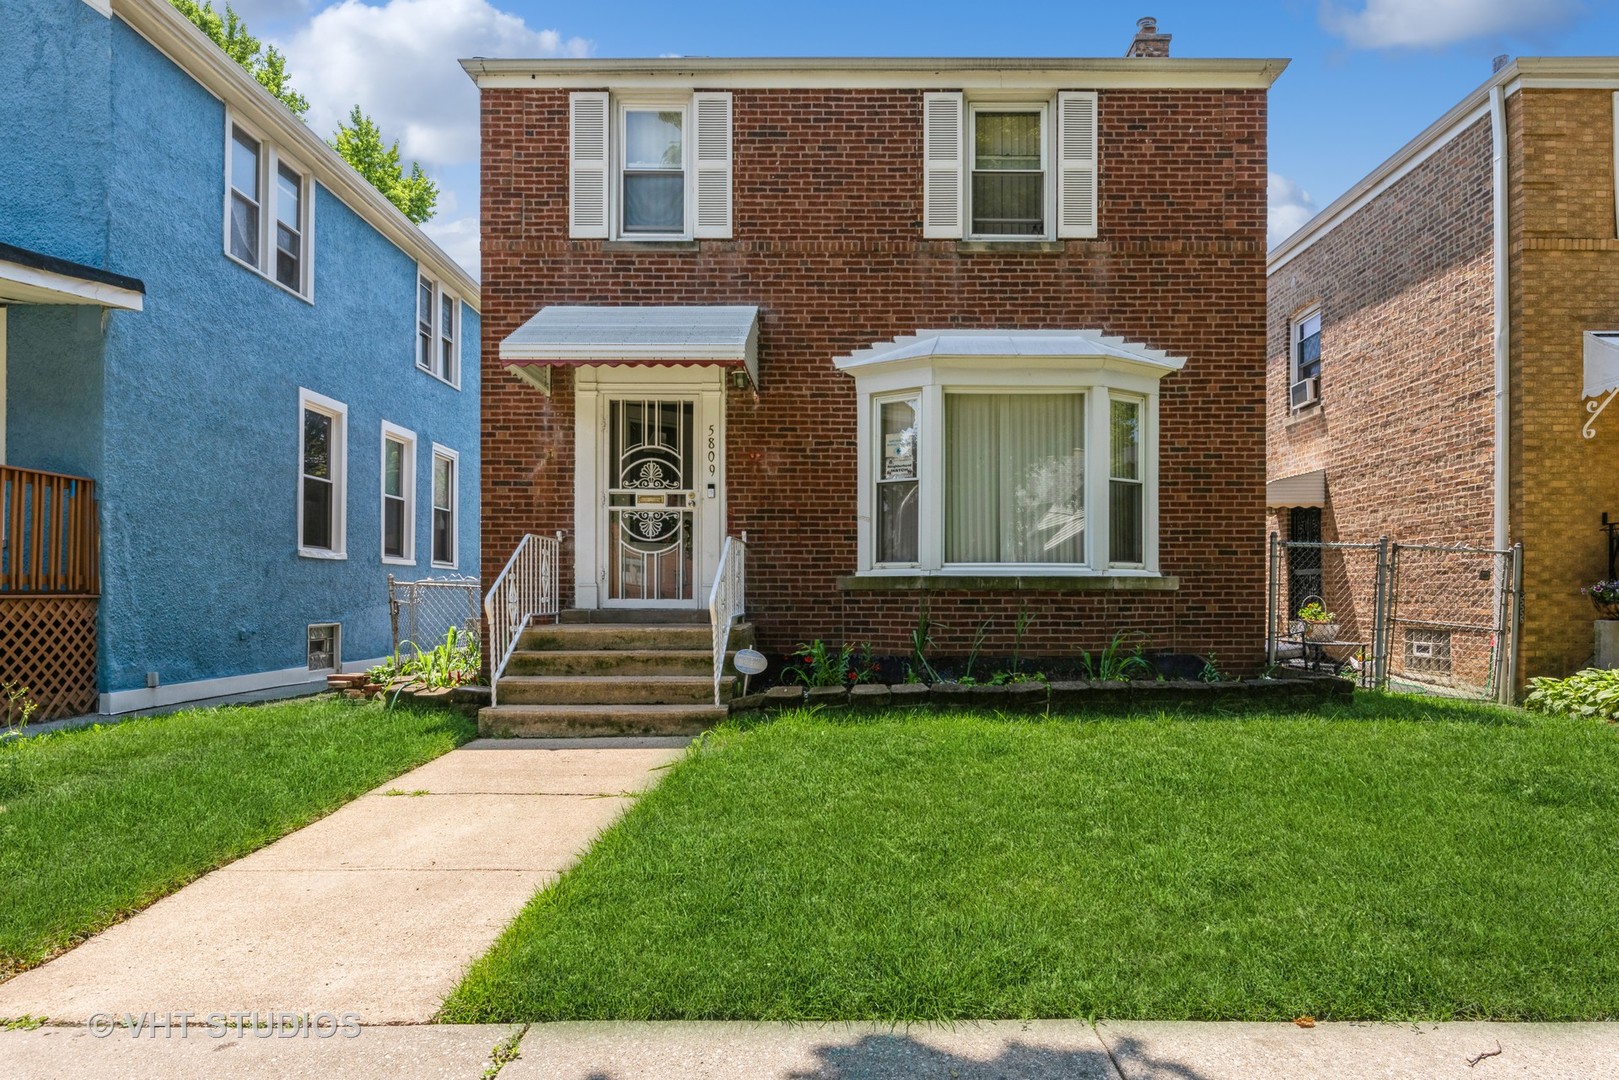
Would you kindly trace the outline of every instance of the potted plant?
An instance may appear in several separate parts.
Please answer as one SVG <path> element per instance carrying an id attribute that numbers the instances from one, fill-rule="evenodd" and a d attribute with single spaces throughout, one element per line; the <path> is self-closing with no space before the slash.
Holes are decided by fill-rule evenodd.
<path id="1" fill-rule="evenodd" d="M 1605 620 L 1619 619 L 1619 580 L 1603 580 L 1582 588 L 1581 592 L 1589 597 L 1598 613 L 1598 618 Z"/>
<path id="2" fill-rule="evenodd" d="M 1335 614 L 1325 609 L 1324 605 L 1319 598 L 1310 598 L 1298 611 L 1298 617 L 1304 624 L 1306 641 L 1330 641 L 1336 639 L 1338 631 Z"/>

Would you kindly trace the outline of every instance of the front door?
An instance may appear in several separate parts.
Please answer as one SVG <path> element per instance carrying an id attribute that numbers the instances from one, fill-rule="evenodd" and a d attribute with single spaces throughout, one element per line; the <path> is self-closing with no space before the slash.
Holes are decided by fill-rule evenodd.
<path id="1" fill-rule="evenodd" d="M 696 464 L 694 453 L 695 399 L 607 398 L 605 533 L 606 543 L 606 603 L 642 606 L 692 606 L 697 596 L 693 560 L 696 543 Z"/>

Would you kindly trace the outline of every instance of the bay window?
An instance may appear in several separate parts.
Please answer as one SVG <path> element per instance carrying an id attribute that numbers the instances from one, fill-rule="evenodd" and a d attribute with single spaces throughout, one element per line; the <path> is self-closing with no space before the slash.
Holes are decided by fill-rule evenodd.
<path id="1" fill-rule="evenodd" d="M 1158 576 L 1156 427 L 1158 382 L 1185 362 L 1158 351 L 1088 331 L 940 331 L 899 339 L 834 361 L 855 379 L 859 406 L 859 574 L 995 576 L 1064 575 Z"/>

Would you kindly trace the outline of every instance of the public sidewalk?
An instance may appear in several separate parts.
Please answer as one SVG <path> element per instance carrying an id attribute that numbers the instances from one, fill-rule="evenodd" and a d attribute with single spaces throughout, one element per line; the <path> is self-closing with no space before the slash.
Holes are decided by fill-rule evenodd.
<path id="1" fill-rule="evenodd" d="M 303 829 L 206 876 L 48 963 L 0 985 L 0 1017 L 45 1017 L 54 1023 L 85 1024 L 93 1014 L 273 1012 L 355 1014 L 367 1025 L 427 1022 L 464 972 L 539 888 L 554 880 L 665 766 L 679 758 L 686 740 L 477 740 L 384 785 Z"/>
<path id="2" fill-rule="evenodd" d="M 0 1032 L 0 1072 L 9 1077 L 195 1080 L 297 1077 L 309 1080 L 365 1080 L 392 1077 L 479 1079 L 498 1067 L 499 1080 L 1137 1080 L 1500 1080 L 1605 1080 L 1619 1075 L 1619 1024 L 1322 1024 L 1307 1030 L 1288 1024 L 1036 1021 L 933 1025 L 685 1023 L 575 1023 L 522 1026 L 403 1026 L 365 1029 L 354 1039 L 211 1038 L 193 1031 L 188 1039 L 136 1038 L 123 1031 L 97 1038 L 82 1027 Z M 516 1059 L 495 1051 L 520 1035 Z"/>

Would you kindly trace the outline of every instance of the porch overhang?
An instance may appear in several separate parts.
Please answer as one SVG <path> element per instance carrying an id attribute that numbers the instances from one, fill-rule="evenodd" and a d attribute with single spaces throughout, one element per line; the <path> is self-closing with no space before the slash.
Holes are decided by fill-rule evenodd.
<path id="1" fill-rule="evenodd" d="M 1183 368 L 1186 359 L 1096 330 L 985 330 L 923 330 L 834 359 L 835 367 L 855 377 L 878 370 L 898 370 L 957 361 L 969 364 L 1001 362 L 1028 369 L 1101 369 L 1159 378 Z"/>
<path id="2" fill-rule="evenodd" d="M 145 287 L 140 280 L 0 242 L 0 304 L 91 305 L 135 311 L 143 310 Z"/>
<path id="3" fill-rule="evenodd" d="M 553 305 L 542 309 L 500 343 L 499 354 L 503 366 L 549 394 L 550 372 L 553 367 L 590 365 L 712 366 L 743 371 L 751 387 L 758 390 L 758 307 L 740 305 L 586 306 Z"/>
<path id="4" fill-rule="evenodd" d="M 1324 508 L 1326 497 L 1326 476 L 1324 470 L 1316 470 L 1268 481 L 1267 486 L 1267 506 L 1271 508 Z"/>

